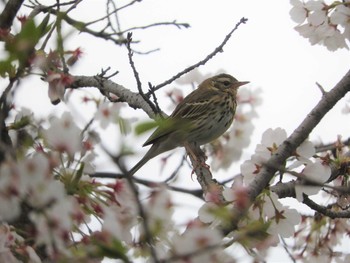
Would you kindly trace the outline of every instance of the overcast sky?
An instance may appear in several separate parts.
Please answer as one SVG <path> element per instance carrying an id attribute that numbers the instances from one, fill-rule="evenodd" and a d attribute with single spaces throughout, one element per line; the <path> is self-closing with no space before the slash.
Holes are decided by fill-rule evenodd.
<path id="1" fill-rule="evenodd" d="M 179 30 L 174 27 L 159 27 L 143 31 L 139 30 L 134 32 L 133 38 L 142 42 L 134 46 L 135 50 L 144 51 L 161 48 L 158 52 L 142 56 L 134 55 L 135 62 L 145 87 L 149 81 L 155 85 L 169 78 L 182 69 L 201 60 L 223 41 L 227 34 L 242 17 L 248 18 L 248 22 L 239 28 L 225 47 L 223 52 L 199 69 L 203 74 L 214 73 L 221 70 L 233 75 L 240 80 L 249 80 L 251 87 L 260 87 L 262 91 L 263 105 L 258 108 L 259 119 L 255 119 L 255 129 L 251 147 L 246 151 L 245 156 L 250 156 L 265 129 L 280 127 L 286 129 L 289 134 L 295 129 L 320 98 L 321 94 L 314 82 L 320 83 L 327 90 L 331 89 L 349 69 L 350 62 L 348 50 L 329 52 L 324 46 L 310 46 L 308 40 L 300 37 L 293 27 L 297 25 L 290 19 L 289 12 L 291 8 L 289 1 L 272 0 L 268 1 L 253 0 L 249 1 L 223 0 L 146 0 L 121 13 L 120 18 L 122 29 L 134 26 L 175 20 L 191 24 L 191 28 Z M 92 41 L 89 35 L 72 33 L 68 39 L 68 46 L 73 49 L 80 47 L 84 53 L 83 57 L 72 71 L 73 74 L 95 75 L 103 68 L 109 67 L 120 72 L 113 80 L 126 87 L 136 91 L 135 81 L 127 61 L 127 53 L 125 48 L 116 47 L 111 42 Z M 335 140 L 338 134 L 346 138 L 350 135 L 350 127 L 347 116 L 340 113 L 346 101 L 342 100 L 312 133 L 311 139 L 327 143 Z M 30 88 L 24 84 L 17 98 L 20 104 L 31 108 L 40 114 L 46 113 L 52 110 L 58 112 L 65 110 L 64 104 L 55 107 L 51 106 L 48 98 L 46 85 L 38 80 L 33 80 Z M 89 0 L 84 2 L 70 15 L 86 21 L 93 20 L 105 14 L 104 0 Z M 87 121 L 90 117 L 83 108 L 76 111 Z M 131 110 L 130 115 L 146 118 L 144 112 Z M 163 111 L 167 111 L 168 99 L 160 100 Z M 173 84 L 159 91 L 159 97 L 176 85 Z M 196 211 L 191 209 L 197 205 L 195 199 L 193 207 L 188 207 L 189 216 L 195 215 Z M 194 187 L 198 187 L 196 182 L 187 177 L 186 182 Z M 231 174 L 239 171 L 239 162 L 231 169 Z M 190 91 L 190 87 L 181 86 L 186 94 Z M 134 148 L 139 149 L 146 137 L 139 138 L 140 146 Z M 104 167 L 104 161 L 98 161 L 99 169 Z M 111 134 L 112 145 L 116 139 Z M 129 1 L 117 1 L 120 5 Z M 33 94 L 37 94 L 33 100 Z"/>

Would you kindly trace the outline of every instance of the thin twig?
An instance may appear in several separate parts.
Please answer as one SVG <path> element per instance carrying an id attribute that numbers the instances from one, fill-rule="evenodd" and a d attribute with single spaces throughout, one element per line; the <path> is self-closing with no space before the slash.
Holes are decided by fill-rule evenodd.
<path id="1" fill-rule="evenodd" d="M 107 16 L 106 18 L 108 22 L 108 24 L 111 29 L 116 35 L 120 35 L 121 36 L 122 34 L 118 32 L 121 30 L 120 23 L 117 12 L 114 12 L 115 18 L 117 26 L 117 29 L 115 29 L 111 20 L 111 16 Z M 109 4 L 111 4 L 113 8 L 114 11 L 117 9 L 116 4 L 114 1 L 108 0 L 106 4 L 107 12 L 108 14 L 109 12 Z"/>
<path id="2" fill-rule="evenodd" d="M 320 145 L 316 145 L 315 147 L 316 149 L 316 153 L 328 151 L 332 151 L 336 149 L 338 147 L 336 143 L 334 142 L 332 143 L 324 144 Z M 343 140 L 342 139 L 341 143 L 346 146 L 349 146 L 350 144 L 350 138 L 347 139 Z"/>
<path id="3" fill-rule="evenodd" d="M 206 58 L 185 69 L 169 79 L 160 84 L 155 87 L 154 88 L 154 92 L 155 91 L 165 86 L 170 84 L 174 81 L 179 78 L 183 75 L 202 65 L 204 65 L 217 54 L 223 51 L 223 48 L 228 41 L 231 37 L 232 35 L 238 28 L 241 24 L 245 24 L 248 20 L 247 18 L 242 17 L 238 23 L 235 26 L 224 39 L 222 43 L 217 47 L 215 48 L 213 52 L 206 56 Z"/>
<path id="4" fill-rule="evenodd" d="M 335 186 L 326 184 L 326 182 L 322 182 L 311 178 L 306 177 L 303 173 L 300 173 L 293 171 L 288 170 L 281 166 L 282 167 L 271 167 L 269 168 L 273 168 L 284 173 L 287 173 L 291 175 L 296 177 L 298 179 L 298 185 L 303 186 L 315 186 L 319 187 L 328 188 L 336 191 L 342 193 L 349 194 L 350 192 L 350 187 L 339 186 Z M 267 165 L 266 163 L 264 166 Z"/>
<path id="5" fill-rule="evenodd" d="M 149 81 L 148 86 L 149 84 L 149 91 L 152 96 L 157 112 L 158 113 L 162 112 L 161 111 L 160 107 L 159 106 L 157 98 L 154 91 L 154 86 L 152 86 L 152 85 Z"/>
<path id="6" fill-rule="evenodd" d="M 147 51 L 139 51 L 134 49 L 134 53 L 137 54 L 142 55 L 146 55 L 156 52 L 160 50 L 160 48 L 154 48 L 156 49 L 152 49 Z"/>
<path id="7" fill-rule="evenodd" d="M 127 32 L 135 30 L 142 30 L 157 26 L 171 25 L 175 26 L 180 29 L 182 28 L 180 27 L 188 28 L 191 26 L 187 23 L 177 23 L 175 19 L 174 21 L 170 22 L 159 22 L 151 24 L 144 26 L 137 26 L 129 28 L 125 30 L 118 32 L 121 34 L 127 33 Z"/>
<path id="8" fill-rule="evenodd" d="M 160 185 L 165 185 L 167 189 L 173 191 L 186 194 L 189 194 L 202 200 L 203 200 L 203 193 L 202 189 L 189 189 L 173 186 L 169 184 L 165 184 L 162 182 L 157 182 L 141 179 L 134 176 L 134 181 L 137 183 L 150 188 L 158 187 Z M 100 172 L 97 172 L 93 174 L 88 175 L 93 178 L 114 179 L 119 179 L 126 178 L 126 175 L 121 173 Z"/>
<path id="9" fill-rule="evenodd" d="M 181 160 L 179 164 L 171 174 L 165 181 L 164 179 L 164 183 L 168 183 L 170 181 L 175 178 L 175 177 L 178 173 L 180 169 L 183 165 L 185 160 L 186 160 L 186 155 L 183 155 L 183 158 Z"/>
<path id="10" fill-rule="evenodd" d="M 128 52 L 129 63 L 133 71 L 134 75 L 137 85 L 138 91 L 141 96 L 154 112 L 156 114 L 158 114 L 160 112 L 152 102 L 150 101 L 149 96 L 149 95 L 144 94 L 143 90 L 142 89 L 142 84 L 140 80 L 138 72 L 136 69 L 134 62 L 132 58 L 133 54 L 131 47 L 132 35 L 132 33 L 128 33 L 127 36 L 127 42 L 126 44 Z"/>
<path id="11" fill-rule="evenodd" d="M 108 13 L 104 16 L 98 19 L 91 21 L 87 23 L 86 22 L 86 26 L 96 23 L 100 22 L 104 20 L 110 16 L 116 13 L 121 10 L 130 6 L 137 2 L 141 2 L 143 0 L 134 0 L 127 4 L 110 12 L 111 13 Z"/>
<path id="12" fill-rule="evenodd" d="M 326 94 L 326 92 L 322 86 L 322 85 L 317 82 L 315 83 L 317 87 L 318 87 L 322 94 L 322 95 Z"/>
<path id="13" fill-rule="evenodd" d="M 294 263 L 296 263 L 296 261 L 291 252 L 289 251 L 288 246 L 284 238 L 282 237 L 280 238 L 283 244 L 283 247 L 289 257 L 292 261 Z"/>
<path id="14" fill-rule="evenodd" d="M 114 162 L 121 170 L 125 175 L 124 179 L 126 179 L 135 198 L 139 216 L 142 218 L 141 223 L 143 227 L 145 241 L 147 244 L 154 263 L 158 263 L 159 262 L 153 241 L 151 230 L 149 228 L 149 223 L 148 218 L 145 211 L 140 199 L 139 194 L 138 188 L 136 187 L 135 182 L 133 176 L 129 176 L 128 172 L 124 166 L 121 162 L 121 156 L 115 156 L 110 153 L 107 149 L 103 147 L 105 152 L 107 153 Z"/>
<path id="15" fill-rule="evenodd" d="M 313 201 L 305 194 L 303 194 L 303 203 L 305 204 L 313 210 L 317 211 L 319 213 L 329 217 L 333 219 L 340 218 L 350 218 L 350 211 L 349 209 L 342 211 L 335 211 L 323 206 L 319 205 Z"/>
<path id="16" fill-rule="evenodd" d="M 167 259 L 164 259 L 160 260 L 160 263 L 182 262 L 192 262 L 188 259 L 194 258 L 201 255 L 210 253 L 211 252 L 215 253 L 215 250 L 217 250 L 224 247 L 224 244 L 220 243 L 219 244 L 215 244 L 204 246 L 193 251 L 181 254 L 176 254 Z"/>
<path id="17" fill-rule="evenodd" d="M 60 57 L 64 73 L 68 73 L 69 71 L 69 69 L 66 63 L 64 56 L 63 38 L 62 33 L 62 20 L 60 15 L 56 16 L 56 21 L 55 25 L 57 34 L 57 39 L 58 53 Z M 60 14 L 61 14 L 60 10 L 60 6 L 58 4 L 57 9 L 57 13 Z"/>

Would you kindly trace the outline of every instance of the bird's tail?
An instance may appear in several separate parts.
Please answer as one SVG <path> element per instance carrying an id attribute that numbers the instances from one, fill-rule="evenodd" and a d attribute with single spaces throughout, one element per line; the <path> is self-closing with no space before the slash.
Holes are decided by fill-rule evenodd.
<path id="1" fill-rule="evenodd" d="M 152 146 L 141 160 L 134 166 L 129 170 L 128 174 L 129 176 L 133 176 L 139 169 L 151 159 L 157 155 L 159 154 L 155 152 L 158 146 L 157 144 L 153 144 Z"/>
<path id="2" fill-rule="evenodd" d="M 134 167 L 130 169 L 128 173 L 129 176 L 133 176 L 145 163 L 148 163 L 146 162 L 150 159 L 145 158 L 147 157 L 145 156 L 134 166 L 132 166 Z"/>

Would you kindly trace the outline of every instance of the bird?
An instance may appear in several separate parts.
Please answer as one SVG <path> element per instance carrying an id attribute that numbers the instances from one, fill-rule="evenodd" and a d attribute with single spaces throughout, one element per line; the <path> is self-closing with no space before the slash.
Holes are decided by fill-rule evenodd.
<path id="1" fill-rule="evenodd" d="M 160 154 L 181 146 L 188 144 L 194 144 L 200 146 L 209 143 L 224 134 L 233 122 L 237 104 L 237 91 L 239 87 L 250 82 L 248 81 L 239 81 L 230 75 L 225 73 L 221 73 L 205 80 L 193 91 L 182 100 L 176 107 L 172 113 L 166 120 L 164 125 L 160 125 L 150 136 L 142 146 L 152 145 L 151 147 L 137 164 L 129 170 L 128 175 L 132 176 L 145 164 L 151 159 Z"/>

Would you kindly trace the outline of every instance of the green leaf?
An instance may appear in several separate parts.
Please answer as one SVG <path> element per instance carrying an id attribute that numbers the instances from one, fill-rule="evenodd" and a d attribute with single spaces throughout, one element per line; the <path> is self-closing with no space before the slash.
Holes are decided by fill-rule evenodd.
<path id="1" fill-rule="evenodd" d="M 120 132 L 124 135 L 126 135 L 130 133 L 131 129 L 129 121 L 124 119 L 124 118 L 119 117 L 118 119 L 119 129 L 120 127 Z"/>
<path id="2" fill-rule="evenodd" d="M 6 77 L 10 77 L 10 78 L 15 76 L 16 72 L 16 67 L 13 65 L 12 65 L 10 60 L 9 59 L 5 61 L 0 61 L 0 76 L 4 78 Z"/>
<path id="3" fill-rule="evenodd" d="M 102 257 L 106 257 L 116 259 L 121 259 L 125 262 L 130 262 L 127 257 L 126 254 L 127 251 L 120 240 L 114 239 L 113 240 L 113 241 L 108 243 L 104 243 L 96 240 L 97 241 L 96 244 L 99 248 L 98 254 Z"/>
<path id="4" fill-rule="evenodd" d="M 44 36 L 47 32 L 48 33 L 51 28 L 52 24 L 48 25 L 49 20 L 50 16 L 49 13 L 38 26 L 39 34 L 40 34 L 40 38 Z"/>
<path id="5" fill-rule="evenodd" d="M 158 127 L 158 123 L 154 121 L 146 121 L 148 122 L 143 122 L 138 124 L 135 128 L 135 131 L 136 135 L 140 135 L 148 131 L 157 127 Z"/>
<path id="6" fill-rule="evenodd" d="M 19 60 L 20 64 L 26 63 L 29 57 L 33 54 L 35 46 L 36 46 L 42 36 L 45 35 L 49 29 L 48 22 L 50 17 L 46 16 L 39 26 L 36 26 L 33 19 L 28 19 L 23 25 L 21 30 L 18 34 L 14 36 L 14 38 L 6 42 L 5 47 L 9 54 L 9 61 Z"/>
<path id="7" fill-rule="evenodd" d="M 10 126 L 11 129 L 17 130 L 23 128 L 28 125 L 30 124 L 31 120 L 29 116 L 22 116 L 20 120 L 17 121 Z"/>

